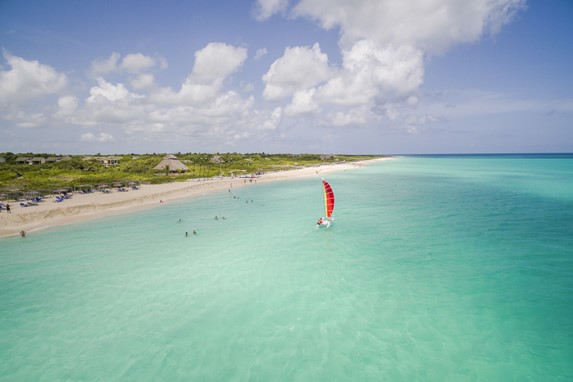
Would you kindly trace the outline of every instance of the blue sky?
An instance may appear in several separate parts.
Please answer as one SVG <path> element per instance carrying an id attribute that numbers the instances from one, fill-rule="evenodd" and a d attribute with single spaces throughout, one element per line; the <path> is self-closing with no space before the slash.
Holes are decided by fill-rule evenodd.
<path id="1" fill-rule="evenodd" d="M 511 152 L 573 152 L 573 2 L 566 0 L 408 0 L 253 0 L 221 1 L 199 0 L 46 1 L 0 0 L 0 151 L 75 154 L 106 153 L 203 152 L 336 153 L 361 154 Z"/>

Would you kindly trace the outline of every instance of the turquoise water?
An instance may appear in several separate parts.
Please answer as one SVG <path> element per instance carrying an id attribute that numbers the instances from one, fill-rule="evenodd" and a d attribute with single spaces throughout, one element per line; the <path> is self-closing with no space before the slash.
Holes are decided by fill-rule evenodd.
<path id="1" fill-rule="evenodd" d="M 326 175 L 336 194 L 335 224 L 329 230 L 316 230 L 313 223 L 323 212 L 320 178 L 252 185 L 212 195 L 170 203 L 151 210 L 33 233 L 29 237 L 0 240 L 0 381 L 179 381 L 568 381 L 573 380 L 573 155 L 526 156 L 459 156 L 403 157 L 358 169 Z"/>

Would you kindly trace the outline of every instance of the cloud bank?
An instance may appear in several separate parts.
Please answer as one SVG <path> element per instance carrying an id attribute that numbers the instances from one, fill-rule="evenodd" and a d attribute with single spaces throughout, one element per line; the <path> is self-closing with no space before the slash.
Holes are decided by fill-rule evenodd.
<path id="1" fill-rule="evenodd" d="M 192 69 L 177 88 L 162 86 L 157 80 L 157 74 L 169 69 L 167 58 L 133 51 L 124 55 L 112 51 L 108 57 L 94 59 L 87 71 L 88 89 L 71 87 L 68 75 L 48 65 L 4 52 L 5 66 L 0 69 L 0 107 L 2 123 L 18 127 L 68 126 L 80 129 L 75 132 L 78 142 L 108 144 L 122 139 L 155 141 L 167 144 L 184 140 L 205 142 L 205 146 L 232 149 L 236 142 L 248 139 L 263 139 L 273 133 L 278 140 L 293 124 L 331 128 L 388 125 L 402 127 L 406 132 L 420 133 L 420 126 L 442 120 L 433 107 L 422 111 L 420 88 L 424 81 L 425 62 L 430 56 L 443 54 L 455 46 L 474 42 L 486 36 L 493 35 L 525 8 L 525 0 L 475 0 L 468 2 L 453 0 L 412 0 L 399 2 L 390 0 L 302 0 L 294 3 L 284 0 L 257 0 L 254 9 L 254 17 L 261 22 L 268 22 L 273 17 L 304 20 L 337 33 L 340 62 L 334 63 L 322 49 L 319 41 L 309 46 L 287 46 L 280 57 L 276 57 L 259 77 L 261 93 L 252 93 L 253 85 L 246 86 L 237 79 L 246 66 L 270 55 L 265 47 L 254 51 L 250 61 L 247 48 L 222 42 L 211 42 L 195 52 Z M 34 110 L 40 98 L 52 102 Z"/>

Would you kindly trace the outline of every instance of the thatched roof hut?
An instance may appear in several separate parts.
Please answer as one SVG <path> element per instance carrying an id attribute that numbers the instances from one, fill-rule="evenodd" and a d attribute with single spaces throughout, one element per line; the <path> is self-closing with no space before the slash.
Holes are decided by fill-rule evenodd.
<path id="1" fill-rule="evenodd" d="M 168 171 L 172 173 L 175 172 L 175 173 L 180 172 L 185 172 L 190 169 L 180 161 L 173 155 L 166 155 L 162 161 L 156 166 L 155 166 L 153 170 L 161 171 L 165 171 L 166 168 L 168 168 Z"/>

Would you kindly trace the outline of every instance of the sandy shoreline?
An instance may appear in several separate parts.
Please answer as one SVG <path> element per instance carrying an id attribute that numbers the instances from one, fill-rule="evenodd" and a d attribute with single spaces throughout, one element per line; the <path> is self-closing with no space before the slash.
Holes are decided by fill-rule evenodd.
<path id="1" fill-rule="evenodd" d="M 142 185 L 139 190 L 131 190 L 127 192 L 113 192 L 109 194 L 105 194 L 98 192 L 87 194 L 74 194 L 72 198 L 56 204 L 54 197 L 47 199 L 35 206 L 21 207 L 18 202 L 10 203 L 12 213 L 8 214 L 4 209 L 0 214 L 0 238 L 19 235 L 20 231 L 25 231 L 29 233 L 50 227 L 70 224 L 116 214 L 121 214 L 145 208 L 152 208 L 175 199 L 196 196 L 237 187 L 245 187 L 254 184 L 243 178 L 220 178 L 222 179 L 195 180 L 156 185 Z M 325 173 L 356 168 L 371 162 L 391 159 L 393 158 L 381 158 L 370 161 L 326 165 L 264 174 L 256 178 L 256 183 L 261 183 L 314 176 L 321 176 Z"/>

